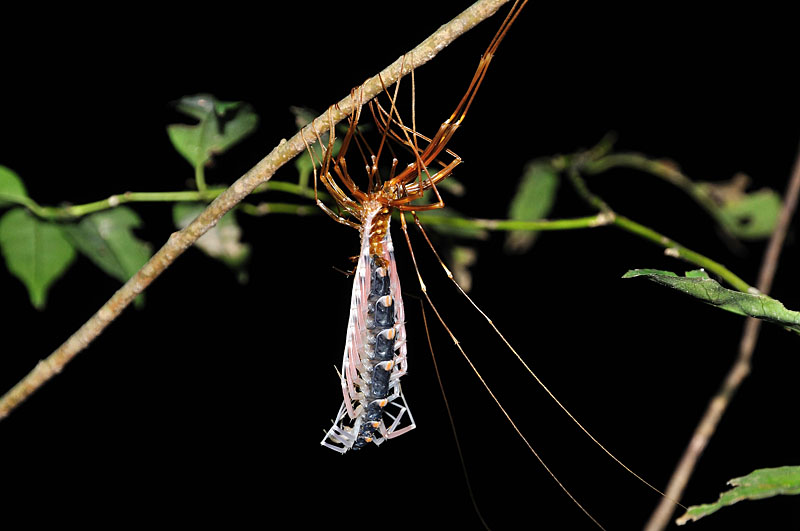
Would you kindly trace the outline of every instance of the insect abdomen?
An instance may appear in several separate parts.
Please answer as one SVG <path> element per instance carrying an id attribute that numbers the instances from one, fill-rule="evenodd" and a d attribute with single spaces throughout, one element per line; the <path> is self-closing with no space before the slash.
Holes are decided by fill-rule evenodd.
<path id="1" fill-rule="evenodd" d="M 415 426 L 401 391 L 400 378 L 407 370 L 404 317 L 399 280 L 395 267 L 392 243 L 388 230 L 389 220 L 388 211 L 383 210 L 373 216 L 366 216 L 362 228 L 362 249 L 357 268 L 342 373 L 342 385 L 345 401 L 333 426 L 321 444 L 343 453 L 350 449 L 359 449 L 371 442 L 379 444 L 385 439 L 404 433 Z"/>

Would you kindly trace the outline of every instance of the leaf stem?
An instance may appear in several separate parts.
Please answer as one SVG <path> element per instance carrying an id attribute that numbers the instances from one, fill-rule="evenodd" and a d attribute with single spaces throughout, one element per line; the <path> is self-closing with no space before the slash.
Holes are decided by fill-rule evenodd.
<path id="1" fill-rule="evenodd" d="M 580 175 L 576 165 L 571 165 L 567 170 L 567 174 L 570 181 L 579 196 L 591 206 L 602 212 L 610 213 L 613 212 L 609 205 L 601 198 L 590 191 L 585 181 Z"/>
<path id="2" fill-rule="evenodd" d="M 5 197 L 0 193 L 0 200 L 4 200 L 24 206 L 37 217 L 48 220 L 67 220 L 79 218 L 100 211 L 110 209 L 122 204 L 138 202 L 210 202 L 225 191 L 226 187 L 214 187 L 201 191 L 188 190 L 180 191 L 156 192 L 126 192 L 109 196 L 108 198 L 83 204 L 58 207 L 40 205 L 28 197 L 12 196 Z M 293 183 L 277 181 L 273 181 L 260 186 L 252 193 L 262 193 L 268 191 L 278 191 L 292 194 L 308 199 L 314 199 L 314 190 Z M 245 212 L 260 215 L 267 212 L 286 213 L 306 213 L 305 206 L 296 204 L 294 210 L 287 208 L 286 203 L 273 203 L 273 207 L 242 208 Z M 320 198 L 325 200 L 328 196 L 320 191 Z"/>
<path id="3" fill-rule="evenodd" d="M 740 291 L 752 293 L 753 288 L 723 265 L 711 259 L 684 246 L 652 229 L 616 213 L 614 217 L 614 225 L 665 248 L 665 254 L 676 258 L 680 258 L 704 268 L 708 271 L 717 275 L 723 279 L 730 285 Z"/>
<path id="4" fill-rule="evenodd" d="M 207 189 L 207 185 L 205 180 L 204 169 L 204 163 L 200 163 L 195 166 L 195 183 L 197 188 L 200 193 L 204 193 Z"/>
<path id="5" fill-rule="evenodd" d="M 45 213 L 46 207 L 42 207 L 32 199 L 26 196 L 14 195 L 7 195 L 0 192 L 0 200 L 8 203 L 17 204 L 23 206 L 35 215 L 42 218 L 46 217 Z"/>
<path id="6" fill-rule="evenodd" d="M 613 218 L 613 224 L 620 228 L 663 247 L 667 255 L 684 260 L 704 268 L 710 272 L 717 275 L 737 290 L 752 293 L 755 289 L 723 265 L 699 253 L 688 248 L 650 228 L 614 212 L 604 200 L 590 191 L 584 179 L 580 176 L 578 168 L 582 166 L 581 161 L 579 160 L 567 168 L 568 176 L 572 185 L 581 198 L 593 207 Z"/>
<path id="7" fill-rule="evenodd" d="M 525 221 L 453 217 L 435 216 L 426 216 L 421 212 L 418 217 L 427 225 L 440 225 L 452 227 L 501 231 L 525 230 L 530 231 L 565 230 L 588 228 L 593 228 L 613 223 L 613 218 L 604 213 L 585 217 L 548 220 Z"/>
<path id="8" fill-rule="evenodd" d="M 582 170 L 591 175 L 602 173 L 616 167 L 632 168 L 657 177 L 675 186 L 687 194 L 709 213 L 715 216 L 719 207 L 707 193 L 703 193 L 701 188 L 672 164 L 667 161 L 655 160 L 636 153 L 615 153 L 585 161 L 581 166 Z"/>
<path id="9" fill-rule="evenodd" d="M 45 212 L 52 218 L 64 219 L 77 218 L 93 213 L 115 207 L 122 204 L 136 202 L 187 202 L 208 201 L 212 200 L 222 193 L 226 188 L 221 188 L 208 189 L 204 192 L 200 191 L 147 192 L 129 192 L 113 195 L 105 199 L 84 204 L 61 207 L 44 207 Z"/>

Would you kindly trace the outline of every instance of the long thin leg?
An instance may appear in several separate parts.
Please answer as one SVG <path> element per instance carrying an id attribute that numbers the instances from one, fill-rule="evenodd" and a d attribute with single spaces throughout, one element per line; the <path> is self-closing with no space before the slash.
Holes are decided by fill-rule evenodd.
<path id="1" fill-rule="evenodd" d="M 466 92 L 450 117 L 444 122 L 420 157 L 427 166 L 438 156 L 463 120 L 484 78 L 495 52 L 511 25 L 516 19 L 520 11 L 526 4 L 527 0 L 518 1 L 512 7 L 486 51 L 481 58 L 475 73 Z M 413 174 L 414 169 L 408 168 L 395 177 L 391 184 L 408 183 L 415 179 L 415 174 L 409 180 L 409 176 Z"/>
<path id="2" fill-rule="evenodd" d="M 390 119 L 393 113 L 399 117 L 399 113 L 396 107 L 396 102 L 398 97 L 400 85 L 400 78 L 395 84 L 394 95 L 390 95 L 386 87 L 383 83 L 383 79 L 379 75 L 384 93 L 389 97 L 391 104 L 389 112 Z M 388 128 L 381 131 L 381 138 L 377 152 L 372 159 L 376 161 L 379 159 L 385 145 L 389 132 Z M 401 61 L 401 74 L 404 68 L 406 56 L 404 55 Z M 414 77 L 414 72 L 412 68 L 411 72 L 412 80 L 412 93 L 413 95 Z M 394 178 L 394 170 L 396 167 L 396 163 L 393 163 L 392 170 L 392 177 L 390 180 Z M 372 171 L 377 173 L 377 164 L 373 164 Z"/>
<path id="3" fill-rule="evenodd" d="M 357 126 L 363 104 L 363 95 L 360 90 L 354 89 L 351 93 L 351 97 L 355 103 L 357 92 L 359 103 L 354 105 L 354 109 L 349 118 L 349 127 L 341 146 L 339 152 L 336 157 L 331 160 L 334 166 L 334 171 L 349 191 L 359 202 L 363 203 L 367 198 L 365 193 L 361 191 L 352 179 L 347 170 L 345 157 L 354 134 L 357 130 Z M 329 112 L 330 129 L 333 130 L 334 126 L 332 118 Z M 331 143 L 331 149 L 333 144 Z"/>
<path id="4" fill-rule="evenodd" d="M 466 92 L 450 117 L 442 124 L 437 132 L 424 149 L 420 149 L 418 141 L 420 137 L 416 132 L 415 95 L 412 70 L 412 125 L 410 130 L 402 123 L 402 119 L 396 111 L 395 100 L 399 83 L 395 91 L 395 97 L 390 96 L 391 106 L 388 112 L 376 104 L 381 112 L 375 113 L 375 106 L 370 105 L 376 123 L 382 132 L 382 143 L 388 134 L 411 149 L 416 161 L 392 177 L 389 182 L 390 187 L 403 186 L 407 196 L 393 201 L 391 206 L 400 207 L 421 197 L 425 190 L 432 189 L 438 198 L 435 203 L 418 207 L 419 211 L 444 207 L 444 204 L 435 184 L 448 176 L 462 160 L 458 157 L 432 178 L 427 167 L 433 163 L 442 151 L 465 117 L 484 78 L 496 50 L 512 24 L 528 0 L 515 3 L 481 59 L 474 75 Z M 391 129 L 393 124 L 397 124 L 405 139 Z M 403 210 L 412 211 L 415 207 L 405 206 Z M 383 114 L 380 119 L 377 114 Z"/>
<path id="5" fill-rule="evenodd" d="M 491 531 L 480 510 L 477 501 L 475 497 L 467 468 L 466 462 L 457 431 L 455 422 L 445 390 L 434 352 L 424 306 L 424 301 L 420 300 L 420 307 L 428 345 L 430 352 L 434 370 L 448 417 L 450 425 L 460 462 L 470 500 L 477 516 L 485 529 Z"/>
<path id="6" fill-rule="evenodd" d="M 373 156 L 372 172 L 378 171 L 375 162 L 380 155 L 386 140 L 390 136 L 408 148 L 415 157 L 415 162 L 400 172 L 406 175 L 406 181 L 399 182 L 396 175 L 397 159 L 393 158 L 391 173 L 388 183 L 390 187 L 402 187 L 401 197 L 394 198 L 387 203 L 392 206 L 403 205 L 421 198 L 426 189 L 433 189 L 437 199 L 435 203 L 426 206 L 422 209 L 442 208 L 444 203 L 435 185 L 436 182 L 446 177 L 461 160 L 459 157 L 441 172 L 432 177 L 427 167 L 428 161 L 423 158 L 426 152 L 419 148 L 418 139 L 420 135 L 415 132 L 416 122 L 415 77 L 412 69 L 412 126 L 409 130 L 403 122 L 396 105 L 399 89 L 399 82 L 395 84 L 394 94 L 389 93 L 387 86 L 382 87 L 391 104 L 388 111 L 378 104 L 381 113 L 376 113 L 375 108 L 370 101 L 370 107 L 374 120 L 381 132 L 381 142 L 377 155 Z M 397 125 L 403 134 L 404 139 L 396 132 L 392 130 L 393 125 Z M 415 180 L 419 181 L 411 185 L 406 185 Z"/>
<path id="7" fill-rule="evenodd" d="M 429 238 L 417 216 L 413 214 L 416 226 L 421 232 L 426 242 L 448 277 L 467 300 L 484 318 L 507 347 L 539 385 L 578 427 L 582 431 L 604 452 L 626 471 L 648 487 L 663 497 L 667 497 L 664 493 L 649 483 L 623 463 L 615 456 L 587 430 L 550 390 L 517 352 L 488 316 L 473 300 L 456 281 L 452 273 L 441 258 Z M 684 507 L 676 500 L 671 500 L 678 505 Z"/>
<path id="8" fill-rule="evenodd" d="M 410 240 L 404 216 L 401 216 L 401 226 L 404 234 L 423 295 L 445 330 L 451 338 L 461 354 L 467 362 L 495 403 L 515 431 L 546 471 L 565 493 L 600 529 L 604 529 L 600 523 L 585 509 L 560 481 L 545 463 L 521 431 L 505 409 L 495 395 L 462 347 L 460 342 L 452 332 L 443 319 L 437 308 L 432 302 L 419 270 Z"/>
<path id="9" fill-rule="evenodd" d="M 318 181 L 321 179 L 317 172 L 317 158 L 308 142 L 305 138 L 301 128 L 301 137 L 311 160 L 314 179 L 314 185 L 315 201 L 318 207 L 333 219 L 338 222 L 356 229 L 360 229 L 360 225 L 339 215 L 333 211 L 319 199 L 318 190 Z M 357 211 L 358 205 L 347 196 L 337 187 L 331 187 L 329 179 L 322 179 L 323 183 L 337 202 L 349 212 Z M 325 161 L 330 151 L 330 142 L 328 148 L 322 146 L 321 137 L 314 127 L 312 121 L 312 128 L 317 137 L 317 141 L 324 151 L 323 160 L 320 161 L 321 171 L 327 173 L 327 169 Z M 333 131 L 329 134 L 333 137 Z"/>

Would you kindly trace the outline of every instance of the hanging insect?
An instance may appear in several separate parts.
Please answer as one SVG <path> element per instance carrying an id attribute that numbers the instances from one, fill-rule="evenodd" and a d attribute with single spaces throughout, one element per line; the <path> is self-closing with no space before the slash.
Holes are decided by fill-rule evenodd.
<path id="1" fill-rule="evenodd" d="M 372 150 L 357 128 L 363 105 L 363 95 L 355 88 L 351 95 L 356 105 L 348 118 L 349 126 L 337 155 L 333 157 L 334 127 L 330 117 L 330 134 L 326 145 L 316 136 L 323 150 L 319 173 L 314 169 L 315 196 L 319 207 L 335 221 L 360 230 L 361 246 L 355 269 L 350 311 L 340 378 L 344 399 L 332 426 L 321 441 L 322 445 L 342 453 L 404 434 L 416 426 L 402 391 L 400 379 L 407 371 L 408 366 L 404 309 L 390 231 L 392 211 L 413 212 L 442 208 L 444 203 L 435 184 L 448 177 L 462 159 L 445 147 L 463 120 L 484 77 L 496 49 L 527 0 L 518 1 L 513 6 L 480 61 L 469 87 L 454 111 L 431 139 L 417 133 L 413 109 L 411 128 L 405 125 L 396 108 L 399 80 L 392 95 L 384 86 L 384 92 L 389 98 L 388 110 L 374 100 L 368 103 L 380 136 L 377 150 Z M 384 149 L 391 149 L 390 142 L 399 143 L 412 153 L 415 160 L 400 170 L 397 157 L 393 157 L 386 179 L 380 174 L 379 163 Z M 368 185 L 365 192 L 357 186 L 348 169 L 346 155 L 354 142 L 365 162 Z M 344 213 L 340 215 L 322 202 L 317 195 L 318 181 L 322 183 Z M 417 203 L 429 189 L 437 200 L 424 204 Z M 445 164 L 437 159 L 444 152 L 452 159 Z M 428 169 L 439 163 L 442 168 L 432 174 Z M 315 153 L 306 145 L 313 160 Z M 412 69 L 412 110 L 413 106 L 413 73 Z M 405 231 L 405 219 L 401 216 L 401 222 Z"/>

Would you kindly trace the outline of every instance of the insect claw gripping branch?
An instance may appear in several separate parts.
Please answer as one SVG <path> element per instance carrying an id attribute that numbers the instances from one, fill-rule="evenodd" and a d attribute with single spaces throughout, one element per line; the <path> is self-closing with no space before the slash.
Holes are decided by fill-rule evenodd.
<path id="1" fill-rule="evenodd" d="M 365 447 L 371 442 L 377 444 L 410 431 L 416 426 L 401 389 L 400 379 L 408 370 L 404 308 L 389 227 L 393 210 L 414 212 L 444 207 L 435 185 L 450 175 L 461 159 L 445 147 L 464 118 L 485 75 L 494 53 L 527 0 L 517 0 L 512 7 L 481 59 L 469 87 L 449 119 L 444 122 L 432 139 L 417 133 L 412 109 L 412 127 L 405 126 L 396 108 L 398 85 L 392 95 L 384 86 L 384 93 L 389 99 L 388 110 L 375 101 L 368 103 L 381 138 L 378 148 L 374 153 L 357 128 L 363 102 L 361 97 L 349 118 L 349 127 L 336 158 L 332 155 L 335 130 L 331 127 L 327 145 L 322 145 L 320 135 L 316 135 L 322 149 L 319 173 L 314 166 L 314 190 L 318 206 L 337 222 L 359 229 L 361 239 L 361 248 L 356 268 L 340 379 L 344 400 L 332 425 L 320 444 L 341 453 Z M 386 180 L 380 176 L 379 160 L 387 141 L 400 144 L 413 155 L 414 161 L 398 171 L 398 162 L 393 158 Z M 365 192 L 358 188 L 349 172 L 345 157 L 348 149 L 354 142 L 360 152 L 367 175 L 368 185 Z M 316 193 L 320 181 L 346 215 L 340 215 L 320 201 Z M 453 158 L 432 175 L 428 170 L 443 152 Z M 419 204 L 427 190 L 432 190 L 437 199 L 434 203 Z M 359 90 L 353 89 L 353 101 L 359 97 Z M 413 75 L 412 71 L 412 107 L 414 99 Z M 311 158 L 317 160 L 309 147 Z"/>

